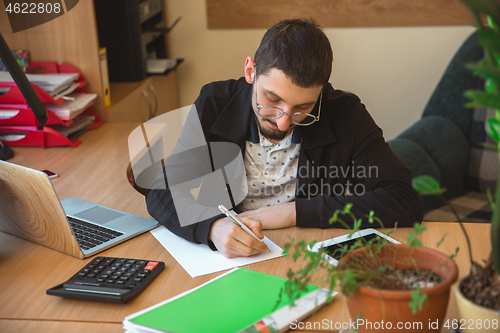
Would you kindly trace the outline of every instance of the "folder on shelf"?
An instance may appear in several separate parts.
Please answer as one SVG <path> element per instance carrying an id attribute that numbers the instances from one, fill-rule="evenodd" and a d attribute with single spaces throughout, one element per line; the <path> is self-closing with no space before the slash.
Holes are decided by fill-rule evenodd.
<path id="1" fill-rule="evenodd" d="M 0 126 L 38 126 L 40 125 L 38 121 L 29 106 L 24 104 L 0 104 Z M 62 125 L 67 126 L 71 125 L 72 121 L 70 120 L 66 121 L 62 119 L 58 116 L 49 110 L 47 110 L 48 119 L 47 120 L 46 125 Z"/>
<path id="2" fill-rule="evenodd" d="M 79 75 L 78 73 L 53 73 L 49 74 L 26 74 L 27 79 L 28 77 L 29 82 L 35 84 L 44 90 L 52 96 L 54 96 L 58 94 L 62 91 L 68 88 L 74 81 L 78 79 Z M 0 71 L 0 82 L 15 82 L 9 72 Z"/>
<path id="3" fill-rule="evenodd" d="M 71 98 L 58 105 L 59 104 L 53 103 L 48 103 L 44 105 L 46 109 L 52 112 L 61 119 L 65 121 L 71 120 L 80 114 L 89 107 L 93 105 L 98 94 L 73 93 L 65 96 Z"/>
<path id="4" fill-rule="evenodd" d="M 287 279 L 250 270 L 239 268 L 230 271 L 198 287 L 144 310 L 126 317 L 123 322 L 126 332 L 181 332 L 185 333 L 212 332 L 284 332 L 290 328 L 290 323 L 295 320 L 299 321 L 308 316 L 317 308 L 325 304 L 330 292 L 326 289 L 308 285 L 307 290 L 301 293 L 299 299 L 295 301 L 295 305 L 291 308 L 285 296 L 279 304 L 278 302 L 280 293 L 285 284 Z"/>

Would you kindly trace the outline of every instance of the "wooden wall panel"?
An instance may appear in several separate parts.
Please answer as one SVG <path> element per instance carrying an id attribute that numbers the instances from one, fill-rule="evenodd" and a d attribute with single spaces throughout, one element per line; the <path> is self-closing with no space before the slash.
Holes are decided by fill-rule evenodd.
<path id="1" fill-rule="evenodd" d="M 281 19 L 309 17 L 316 19 L 322 27 L 375 27 L 468 25 L 473 23 L 469 10 L 458 0 L 254 0 L 250 1 L 232 0 L 206 0 L 207 5 L 208 29 L 268 28 Z"/>
<path id="2" fill-rule="evenodd" d="M 11 49 L 20 49 L 29 50 L 30 61 L 54 61 L 58 63 L 66 62 L 74 66 L 84 75 L 88 82 L 84 89 L 90 92 L 99 95 L 93 108 L 104 118 L 104 104 L 100 66 L 97 30 L 93 0 L 79 1 L 75 8 L 58 18 L 27 30 L 13 33 L 10 24 L 3 1 L 0 1 L 0 31 Z"/>

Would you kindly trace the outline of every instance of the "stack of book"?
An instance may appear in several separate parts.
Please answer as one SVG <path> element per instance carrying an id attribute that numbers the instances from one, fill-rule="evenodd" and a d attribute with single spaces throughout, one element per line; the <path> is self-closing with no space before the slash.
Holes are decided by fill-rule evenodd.
<path id="1" fill-rule="evenodd" d="M 99 116 L 91 107 L 94 103 L 97 95 L 88 93 L 83 88 L 87 82 L 83 76 L 73 67 L 65 63 L 58 65 L 53 62 L 31 62 L 30 68 L 43 69 L 44 74 L 30 74 L 26 75 L 47 112 L 48 118 L 45 128 L 41 129 L 37 120 L 22 94 L 9 73 L 0 71 L 0 141 L 7 146 L 38 146 L 42 147 L 65 146 L 77 147 L 81 142 L 77 137 L 87 129 L 98 127 L 102 122 Z"/>

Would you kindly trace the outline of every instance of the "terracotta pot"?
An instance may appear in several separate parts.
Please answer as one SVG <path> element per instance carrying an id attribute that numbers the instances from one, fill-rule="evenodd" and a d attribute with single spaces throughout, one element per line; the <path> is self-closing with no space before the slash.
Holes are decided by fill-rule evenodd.
<path id="1" fill-rule="evenodd" d="M 421 289 L 421 293 L 427 294 L 427 299 L 424 303 L 421 311 L 413 315 L 409 304 L 413 290 L 407 291 L 380 290 L 369 287 L 361 287 L 354 293 L 348 301 L 348 306 L 352 320 L 358 322 L 358 332 L 393 332 L 398 329 L 408 333 L 413 332 L 439 332 L 446 314 L 451 285 L 457 280 L 458 270 L 455 262 L 439 251 L 428 248 L 410 248 L 402 244 L 390 244 L 383 247 L 378 256 L 383 263 L 387 263 L 401 269 L 413 267 L 431 270 L 446 280 L 432 288 Z M 364 247 L 353 251 L 345 256 L 340 260 L 339 265 L 352 256 L 362 255 L 368 253 Z"/>
<path id="2" fill-rule="evenodd" d="M 500 315 L 498 311 L 483 307 L 472 302 L 463 295 L 459 287 L 465 277 L 461 277 L 460 282 L 455 285 L 454 290 L 458 313 L 460 319 L 454 323 L 449 324 L 454 324 L 456 323 L 461 332 L 472 332 L 477 333 L 496 332 L 500 331 Z"/>

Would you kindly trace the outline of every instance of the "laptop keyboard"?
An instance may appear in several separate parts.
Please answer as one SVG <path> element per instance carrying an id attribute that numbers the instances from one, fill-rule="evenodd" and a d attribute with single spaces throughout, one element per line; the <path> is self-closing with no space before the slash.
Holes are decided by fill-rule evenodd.
<path id="1" fill-rule="evenodd" d="M 73 231 L 81 248 L 85 250 L 89 250 L 90 249 L 122 235 L 123 233 L 107 228 L 100 226 L 94 225 L 78 219 L 68 216 L 67 217 Z"/>

